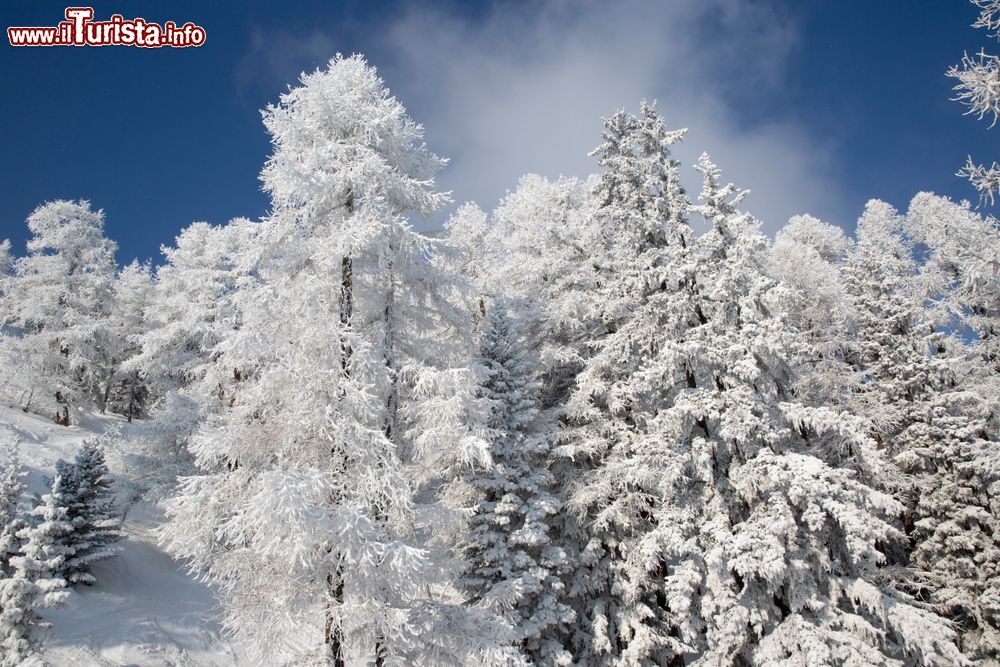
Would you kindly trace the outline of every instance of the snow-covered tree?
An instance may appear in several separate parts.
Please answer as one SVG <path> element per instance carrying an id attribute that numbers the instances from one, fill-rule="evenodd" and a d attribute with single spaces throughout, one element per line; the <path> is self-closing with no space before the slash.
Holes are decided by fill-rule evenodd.
<path id="1" fill-rule="evenodd" d="M 447 459 L 486 459 L 485 442 L 462 430 L 463 396 L 475 400 L 474 391 L 437 402 L 437 388 L 472 379 L 469 370 L 441 367 L 457 354 L 443 328 L 453 317 L 468 324 L 463 309 L 440 298 L 443 277 L 429 260 L 431 242 L 412 231 L 406 216 L 429 214 L 447 199 L 433 189 L 433 175 L 444 162 L 425 148 L 421 131 L 361 57 L 335 58 L 325 69 L 307 75 L 263 115 L 275 149 L 261 174 L 274 211 L 260 226 L 256 244 L 240 258 L 259 281 L 252 289 L 239 289 L 234 300 L 241 326 L 219 343 L 217 367 L 240 376 L 242 384 L 224 409 L 208 416 L 190 446 L 205 474 L 183 480 L 179 496 L 169 503 L 164 545 L 221 586 L 227 627 L 261 651 L 341 665 L 353 656 L 374 655 L 377 664 L 463 664 L 504 660 L 510 651 L 498 647 L 496 624 L 486 614 L 468 610 L 442 596 L 441 572 L 424 543 L 428 527 L 420 524 L 411 469 L 430 459 L 438 475 Z"/>
<path id="2" fill-rule="evenodd" d="M 554 429 L 540 415 L 535 359 L 524 351 L 524 337 L 519 335 L 517 322 L 507 313 L 508 304 L 501 300 L 495 301 L 485 316 L 481 330 L 480 361 L 486 374 L 481 393 L 493 406 L 487 423 L 489 450 L 494 465 L 468 472 L 467 481 L 478 493 L 464 549 L 467 562 L 462 586 L 473 602 L 496 606 L 508 617 L 523 651 L 537 665 L 572 665 L 572 657 L 562 644 L 560 637 L 574 620 L 575 612 L 562 601 L 566 595 L 565 578 L 569 563 L 565 551 L 553 541 L 555 531 L 554 518 L 562 507 L 554 494 L 555 480 L 550 469 Z"/>
<path id="3" fill-rule="evenodd" d="M 141 352 L 141 336 L 144 331 L 146 312 L 153 306 L 152 295 L 153 284 L 149 264 L 143 264 L 133 261 L 118 273 L 115 283 L 114 299 L 109 325 L 114 335 L 113 371 L 104 389 L 103 409 L 125 415 L 130 423 L 133 418 L 144 414 L 148 392 L 139 369 L 128 362 Z"/>
<path id="4" fill-rule="evenodd" d="M 64 604 L 67 596 L 66 582 L 56 574 L 72 551 L 67 543 L 73 527 L 66 519 L 66 510 L 60 499 L 61 479 L 57 476 L 53 484 L 53 492 L 43 496 L 40 504 L 29 512 L 29 524 L 17 534 L 23 543 L 18 554 L 10 558 L 10 571 L 0 581 L 0 647 L 3 667 L 17 667 L 33 650 L 32 629 L 50 627 L 38 614 L 37 609 L 56 607 Z"/>
<path id="5" fill-rule="evenodd" d="M 841 228 L 807 215 L 793 217 L 784 228 L 777 233 L 768 258 L 768 271 L 782 286 L 781 318 L 790 327 L 796 330 L 810 347 L 810 351 L 796 368 L 794 388 L 798 400 L 813 405 L 844 406 L 852 385 L 853 376 L 845 364 L 845 350 L 851 325 L 851 309 L 843 278 L 844 264 L 852 243 Z"/>
<path id="6" fill-rule="evenodd" d="M 539 378 L 542 383 L 542 405 L 547 409 L 556 409 L 563 404 L 584 357 L 590 353 L 586 343 L 605 329 L 600 319 L 600 289 L 603 278 L 600 260 L 603 256 L 604 240 L 592 214 L 593 200 L 586 185 L 575 179 L 566 178 L 550 181 L 540 176 L 530 175 L 521 178 L 516 189 L 508 194 L 492 214 L 483 249 L 477 260 L 477 271 L 483 272 L 483 290 L 489 301 L 494 295 L 515 298 L 531 326 L 526 332 L 529 346 L 539 349 Z"/>
<path id="7" fill-rule="evenodd" d="M 935 310 L 924 307 L 925 294 L 921 282 L 904 219 L 887 203 L 872 200 L 859 221 L 856 246 L 847 265 L 847 283 L 856 315 L 855 363 L 862 378 L 855 400 L 859 412 L 870 420 L 873 435 L 906 476 L 893 489 L 905 506 L 903 526 L 911 543 L 909 567 L 900 572 L 904 589 L 958 624 L 963 649 L 971 659 L 1000 659 L 1000 541 L 1000 524 L 996 504 L 1000 468 L 996 455 L 995 398 L 985 399 L 975 390 L 977 354 L 935 327 Z M 917 203 L 916 210 L 935 203 L 924 199 Z"/>
<path id="8" fill-rule="evenodd" d="M 126 368 L 133 372 L 141 372 L 156 401 L 173 391 L 180 391 L 205 381 L 212 386 L 193 388 L 192 394 L 202 398 L 211 390 L 224 395 L 223 387 L 212 385 L 207 375 L 216 357 L 218 344 L 239 325 L 233 299 L 235 292 L 252 280 L 239 262 L 254 241 L 258 225 L 248 220 L 236 219 L 226 226 L 214 227 L 205 223 L 195 223 L 184 229 L 176 239 L 174 247 L 161 247 L 165 261 L 156 271 L 155 281 L 147 301 L 156 306 L 146 309 L 143 326 L 135 337 L 139 353 L 128 361 Z"/>
<path id="9" fill-rule="evenodd" d="M 8 238 L 0 242 L 0 294 L 2 294 L 5 280 L 13 272 L 14 259 L 11 253 L 11 243 Z"/>
<path id="10" fill-rule="evenodd" d="M 994 376 L 983 378 L 993 388 L 1000 373 L 1000 223 L 992 216 L 984 217 L 972 211 L 967 203 L 958 204 L 930 193 L 918 193 L 911 202 L 905 221 L 907 235 L 926 249 L 926 259 L 920 268 L 921 294 L 936 310 L 935 317 L 941 327 L 960 327 L 976 338 L 975 347 L 984 363 L 984 369 Z"/>
<path id="11" fill-rule="evenodd" d="M 1000 57 L 981 51 L 971 56 L 966 52 L 960 64 L 949 68 L 947 75 L 957 80 L 955 87 L 956 99 L 968 107 L 967 115 L 976 115 L 980 120 L 992 115 L 991 129 L 1000 117 Z M 970 155 L 966 164 L 957 174 L 966 178 L 980 193 L 982 203 L 988 201 L 992 205 L 1000 188 L 1000 164 L 994 161 L 990 167 L 975 163 Z M 980 15 L 973 27 L 984 28 L 994 37 L 1000 36 L 1000 0 L 969 0 L 981 10 Z"/>
<path id="12" fill-rule="evenodd" d="M 20 463 L 16 446 L 12 441 L 7 443 L 3 465 L 0 469 L 0 578 L 10 575 L 10 557 L 17 554 L 21 548 L 17 533 L 23 526 L 20 509 L 21 496 L 25 489 L 23 479 L 26 474 Z"/>
<path id="13" fill-rule="evenodd" d="M 99 404 L 112 367 L 110 352 L 114 346 L 113 335 L 107 325 L 112 306 L 115 274 L 115 244 L 103 236 L 104 212 L 91 210 L 90 203 L 59 200 L 39 206 L 28 218 L 28 255 L 17 259 L 0 308 L 4 320 L 14 331 L 0 339 L 13 362 L 8 381 L 18 387 L 23 407 L 58 415 L 60 423 L 69 424 L 71 405 Z"/>
<path id="14" fill-rule="evenodd" d="M 58 573 L 71 585 L 80 584 L 90 585 L 96 581 L 90 570 L 91 563 L 113 557 L 120 550 L 113 545 L 124 537 L 120 529 L 120 521 L 112 490 L 112 483 L 102 451 L 94 442 L 85 442 L 71 464 L 62 460 L 56 462 L 56 469 L 62 484 L 61 495 L 66 512 L 66 519 L 73 527 L 71 539 L 72 554 L 67 556 Z"/>
<path id="15" fill-rule="evenodd" d="M 886 545 L 902 538 L 891 522 L 901 508 L 892 498 L 865 485 L 852 470 L 878 466 L 878 453 L 851 416 L 794 402 L 790 372 L 806 346 L 776 315 L 780 291 L 766 275 L 766 243 L 753 218 L 737 209 L 744 193 L 718 183 L 718 171 L 704 156 L 698 166 L 706 182 L 697 211 L 712 227 L 698 239 L 686 221 L 689 210 L 669 148 L 680 136 L 665 130 L 654 109 L 645 105 L 640 119 L 619 113 L 606 121 L 605 144 L 596 152 L 607 171 L 599 188 L 604 203 L 597 213 L 609 236 L 610 282 L 604 290 L 609 331 L 581 372 L 567 410 L 571 420 L 561 452 L 579 462 L 581 473 L 570 501 L 589 537 L 573 585 L 582 624 L 575 635 L 576 659 L 596 664 L 661 665 L 696 659 L 711 664 L 950 664 L 961 660 L 948 623 L 877 584 Z"/>

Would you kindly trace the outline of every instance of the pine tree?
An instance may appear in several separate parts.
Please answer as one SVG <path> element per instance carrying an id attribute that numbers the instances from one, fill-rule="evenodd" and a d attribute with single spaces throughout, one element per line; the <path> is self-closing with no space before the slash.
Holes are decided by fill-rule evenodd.
<path id="1" fill-rule="evenodd" d="M 554 518 L 562 507 L 553 493 L 555 481 L 550 468 L 554 430 L 540 417 L 538 383 L 534 378 L 535 359 L 523 352 L 524 340 L 507 312 L 505 301 L 494 301 L 484 319 L 481 331 L 480 362 L 486 373 L 482 391 L 493 407 L 487 424 L 492 466 L 467 473 L 467 481 L 478 493 L 465 548 L 467 562 L 463 585 L 472 602 L 492 604 L 506 612 L 522 649 L 535 665 L 571 665 L 572 657 L 561 644 L 560 636 L 573 621 L 576 614 L 563 602 L 568 562 L 566 553 L 554 540 Z"/>
<path id="2" fill-rule="evenodd" d="M 679 180 L 678 163 L 670 155 L 670 146 L 680 140 L 684 133 L 666 131 L 653 106 L 643 103 L 640 118 L 618 111 L 605 121 L 604 142 L 594 153 L 605 170 L 592 195 L 599 205 L 594 214 L 603 239 L 590 261 L 601 269 L 593 287 L 597 297 L 596 319 L 601 325 L 590 330 L 580 351 L 585 360 L 565 409 L 571 427 L 563 434 L 560 452 L 573 460 L 577 470 L 563 479 L 579 528 L 569 525 L 566 536 L 581 554 L 571 590 L 580 622 L 571 638 L 576 659 L 580 662 L 642 664 L 638 652 L 651 650 L 645 620 L 651 616 L 649 594 L 632 592 L 626 595 L 620 570 L 625 564 L 622 536 L 632 531 L 632 516 L 612 516 L 616 507 L 628 507 L 645 494 L 638 479 L 622 488 L 607 456 L 636 434 L 630 403 L 621 392 L 643 366 L 652 331 L 670 335 L 649 296 L 665 291 L 664 276 L 668 247 L 682 230 L 678 225 L 689 205 Z M 677 241 L 677 247 L 690 248 L 687 241 Z M 631 644 L 634 658 L 625 654 Z"/>
<path id="3" fill-rule="evenodd" d="M 765 276 L 765 243 L 753 218 L 736 208 L 745 194 L 718 183 L 718 170 L 704 156 L 697 167 L 706 180 L 697 211 L 712 227 L 698 239 L 687 222 L 688 209 L 668 147 L 678 135 L 666 132 L 650 106 L 640 118 L 612 117 L 599 155 L 608 168 L 602 187 L 604 205 L 597 213 L 608 229 L 610 262 L 617 272 L 607 288 L 610 331 L 580 374 L 568 408 L 571 425 L 563 452 L 581 462 L 582 473 L 570 500 L 589 536 L 574 590 L 584 625 L 577 634 L 578 653 L 596 663 L 626 665 L 678 664 L 692 657 L 713 664 L 893 664 L 900 659 L 943 665 L 962 660 L 946 621 L 914 606 L 877 583 L 885 546 L 902 538 L 891 524 L 900 507 L 892 498 L 865 485 L 854 472 L 879 466 L 878 453 L 860 429 L 860 419 L 793 402 L 791 370 L 806 346 L 775 315 L 778 288 Z"/>
<path id="4" fill-rule="evenodd" d="M 17 554 L 20 549 L 20 544 L 17 534 L 24 526 L 21 517 L 20 507 L 21 497 L 25 489 L 23 479 L 26 475 L 19 461 L 16 446 L 12 443 L 8 443 L 5 459 L 0 474 L 0 577 L 6 577 L 11 574 L 10 563 L 10 557 Z"/>
<path id="5" fill-rule="evenodd" d="M 91 563 L 114 557 L 119 549 L 113 544 L 123 538 L 112 490 L 112 484 L 102 450 L 93 442 L 85 442 L 71 464 L 61 460 L 56 463 L 56 468 L 63 486 L 62 495 L 66 509 L 66 519 L 73 527 L 71 546 L 74 552 L 66 558 L 58 573 L 71 585 L 80 584 L 91 585 L 96 581 L 90 570 Z"/>
<path id="6" fill-rule="evenodd" d="M 909 568 L 901 571 L 904 589 L 959 625 L 963 649 L 971 659 L 1000 659 L 1000 518 L 996 515 L 994 481 L 999 471 L 994 453 L 997 439 L 992 406 L 970 388 L 976 376 L 963 344 L 934 327 L 935 313 L 924 308 L 923 292 L 903 218 L 887 203 L 872 200 L 858 224 L 858 242 L 847 266 L 847 283 L 856 315 L 855 364 L 862 378 L 856 400 L 859 412 L 869 418 L 873 434 L 906 476 L 893 490 L 906 507 L 903 526 L 911 542 Z"/>
<path id="7" fill-rule="evenodd" d="M 66 582 L 56 574 L 72 551 L 68 544 L 73 527 L 66 519 L 66 510 L 60 499 L 62 484 L 61 478 L 57 476 L 53 484 L 53 492 L 43 496 L 40 504 L 29 512 L 30 524 L 19 531 L 18 536 L 23 543 L 19 554 L 10 558 L 11 571 L 0 582 L 0 648 L 3 652 L 2 667 L 17 667 L 32 651 L 31 629 L 49 627 L 37 612 L 38 609 L 62 606 L 67 598 Z"/>

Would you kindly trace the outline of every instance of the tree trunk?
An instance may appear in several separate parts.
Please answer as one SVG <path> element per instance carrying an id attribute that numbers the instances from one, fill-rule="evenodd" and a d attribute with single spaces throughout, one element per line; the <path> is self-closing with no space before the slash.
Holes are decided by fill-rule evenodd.
<path id="1" fill-rule="evenodd" d="M 390 259 L 388 270 L 388 286 L 385 307 L 383 315 L 385 331 L 384 348 L 384 360 L 389 380 L 389 394 L 387 398 L 387 412 L 384 430 L 386 437 L 391 441 L 395 437 L 398 407 L 398 381 L 395 363 L 394 348 L 395 344 L 394 307 L 395 303 L 392 260 Z"/>
<path id="2" fill-rule="evenodd" d="M 343 604 L 344 585 L 341 566 L 327 575 L 327 589 L 329 597 L 326 608 L 325 627 L 325 644 L 328 650 L 328 655 L 332 659 L 334 667 L 346 667 L 346 662 L 344 652 L 343 630 L 341 624 L 334 614 L 334 606 L 339 606 Z"/>
<path id="3" fill-rule="evenodd" d="M 115 372 L 113 368 L 107 379 L 104 390 L 100 410 L 101 414 L 105 414 L 110 395 L 110 393 Z"/>
<path id="4" fill-rule="evenodd" d="M 343 566 L 339 566 L 327 575 L 327 588 L 328 600 L 325 611 L 324 641 L 330 658 L 333 662 L 334 667 L 345 667 L 344 641 L 343 628 L 336 616 L 334 608 L 343 605 L 344 595 Z M 342 260 L 342 276 L 340 298 L 340 320 L 344 331 L 348 330 L 353 313 L 353 270 L 351 257 L 345 256 Z M 350 375 L 350 359 L 352 352 L 351 343 L 343 336 L 341 342 L 341 367 L 345 379 Z M 335 497 L 330 499 L 335 506 L 340 500 Z M 335 450 L 330 453 L 335 456 Z"/>
<path id="5" fill-rule="evenodd" d="M 383 315 L 384 333 L 384 361 L 389 381 L 389 394 L 387 398 L 387 409 L 384 427 L 384 432 L 388 441 L 393 442 L 397 434 L 398 400 L 398 379 L 395 364 L 394 348 L 395 344 L 394 307 L 395 303 L 394 292 L 393 258 L 390 257 L 387 270 L 388 278 L 385 307 Z M 375 667 L 384 667 L 386 658 L 386 647 L 383 637 L 378 637 L 375 648 Z M 381 523 L 385 521 L 386 511 L 382 511 L 376 516 L 376 520 Z M 390 242 L 390 252 L 394 252 L 394 247 Z"/>
<path id="6" fill-rule="evenodd" d="M 133 418 L 135 403 L 135 388 L 138 381 L 138 371 L 134 371 L 130 384 L 129 395 L 129 402 L 127 410 L 127 419 L 128 423 L 131 423 Z"/>
<path id="7" fill-rule="evenodd" d="M 348 328 L 353 314 L 353 265 L 351 257 L 345 256 L 342 260 L 342 279 L 340 297 L 340 320 L 344 329 Z M 345 378 L 349 375 L 349 363 L 352 352 L 350 344 L 346 339 L 342 339 L 341 346 L 341 363 Z"/>

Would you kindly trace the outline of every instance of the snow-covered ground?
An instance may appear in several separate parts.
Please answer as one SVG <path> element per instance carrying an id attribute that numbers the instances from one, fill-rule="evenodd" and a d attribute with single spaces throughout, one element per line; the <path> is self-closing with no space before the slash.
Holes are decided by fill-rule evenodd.
<path id="1" fill-rule="evenodd" d="M 43 615 L 55 625 L 44 642 L 42 658 L 53 667 L 167 667 L 248 665 L 255 664 L 239 653 L 222 633 L 212 589 L 186 573 L 182 563 L 172 559 L 157 546 L 153 531 L 163 518 L 158 508 L 151 503 L 140 503 L 130 510 L 125 526 L 127 537 L 117 558 L 94 566 L 98 584 L 72 592 L 67 608 L 43 611 Z M 99 434 L 119 418 L 108 416 L 85 416 L 78 425 L 66 428 L 40 417 L 0 405 L 0 435 L 9 430 L 18 444 L 21 458 L 29 472 L 27 480 L 30 492 L 45 492 L 47 476 L 52 476 L 56 459 L 72 459 L 84 438 Z"/>

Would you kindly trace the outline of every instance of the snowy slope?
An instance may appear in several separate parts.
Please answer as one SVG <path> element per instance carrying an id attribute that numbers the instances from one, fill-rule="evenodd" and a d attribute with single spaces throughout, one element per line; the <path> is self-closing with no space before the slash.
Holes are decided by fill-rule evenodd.
<path id="1" fill-rule="evenodd" d="M 181 564 L 159 550 L 152 531 L 163 518 L 157 507 L 143 502 L 131 509 L 125 527 L 127 535 L 118 558 L 98 564 L 94 569 L 98 584 L 72 592 L 67 608 L 42 612 L 55 626 L 44 642 L 43 657 L 53 667 L 159 667 L 251 665 L 255 664 L 234 650 L 216 621 L 217 611 L 212 589 L 188 575 Z M 27 481 L 30 492 L 45 492 L 46 477 L 53 474 L 56 459 L 72 459 L 84 438 L 100 433 L 118 418 L 98 415 L 84 417 L 79 425 L 67 428 L 55 425 L 49 420 L 0 406 L 0 437 L 12 436 L 19 444 L 21 459 L 30 472 Z"/>

